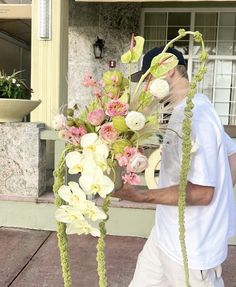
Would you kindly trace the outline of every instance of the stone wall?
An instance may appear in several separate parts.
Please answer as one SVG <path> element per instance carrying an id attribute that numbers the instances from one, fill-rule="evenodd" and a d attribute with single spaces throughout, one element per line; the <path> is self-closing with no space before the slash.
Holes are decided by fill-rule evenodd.
<path id="1" fill-rule="evenodd" d="M 109 69 L 109 60 L 113 60 L 117 61 L 117 69 L 124 71 L 128 77 L 127 67 L 120 62 L 120 56 L 129 49 L 130 33 L 133 32 L 137 35 L 140 34 L 140 26 L 141 6 L 137 3 L 81 3 L 70 0 L 69 36 L 69 60 L 68 83 L 68 100 L 69 104 L 77 102 L 83 106 L 87 104 L 91 96 L 89 90 L 81 86 L 84 73 L 89 72 L 94 75 L 95 79 L 100 80 L 104 71 Z M 105 53 L 103 59 L 95 59 L 94 57 L 92 44 L 96 41 L 97 36 L 105 40 Z M 134 72 L 138 69 L 136 64 L 131 67 Z"/>
<path id="2" fill-rule="evenodd" d="M 0 196 L 9 196 L 15 197 L 24 196 L 37 197 L 45 191 L 46 185 L 46 170 L 45 149 L 46 145 L 45 141 L 40 141 L 39 136 L 40 129 L 45 127 L 43 124 L 33 123 L 2 123 L 0 126 Z"/>

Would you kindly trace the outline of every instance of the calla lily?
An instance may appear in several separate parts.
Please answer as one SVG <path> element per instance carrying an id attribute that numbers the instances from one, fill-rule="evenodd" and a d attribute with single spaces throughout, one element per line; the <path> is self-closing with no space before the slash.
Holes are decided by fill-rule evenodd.
<path id="1" fill-rule="evenodd" d="M 68 224 L 66 231 L 67 234 L 79 234 L 77 235 L 86 234 L 91 234 L 93 236 L 99 237 L 100 235 L 100 231 L 96 228 L 95 228 L 88 223 L 87 221 L 83 220 L 78 220 L 76 221 L 75 221 L 70 224 Z"/>
<path id="2" fill-rule="evenodd" d="M 79 187 L 78 183 L 72 181 L 67 184 L 70 186 L 62 185 L 58 191 L 58 193 L 60 197 L 71 205 L 73 206 L 80 205 L 82 201 L 84 201 L 86 200 L 86 196 L 83 190 Z"/>
<path id="3" fill-rule="evenodd" d="M 114 188 L 114 184 L 112 180 L 108 177 L 103 174 L 102 172 L 91 170 L 91 172 L 87 172 L 83 173 L 79 180 L 80 185 L 84 191 L 88 194 L 97 194 L 97 193 L 103 198 L 105 198 L 107 194 L 111 193 L 112 192 Z"/>

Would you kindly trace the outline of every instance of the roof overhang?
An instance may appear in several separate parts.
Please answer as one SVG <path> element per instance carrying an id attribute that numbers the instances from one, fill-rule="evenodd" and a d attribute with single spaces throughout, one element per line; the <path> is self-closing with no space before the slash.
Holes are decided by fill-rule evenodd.
<path id="1" fill-rule="evenodd" d="M 171 2 L 171 3 L 178 2 L 182 3 L 189 2 L 213 2 L 211 3 L 218 2 L 236 2 L 235 0 L 207 0 L 209 1 L 203 0 L 179 0 L 175 1 L 171 0 L 74 0 L 77 2 L 98 2 L 102 3 L 109 2 L 111 3 L 112 2 L 116 3 L 121 2 L 131 2 L 135 3 L 135 2 L 139 3 L 156 2 L 162 3 Z"/>
<path id="2" fill-rule="evenodd" d="M 0 4 L 0 19 L 31 19 L 32 15 L 32 5 L 30 4 Z"/>

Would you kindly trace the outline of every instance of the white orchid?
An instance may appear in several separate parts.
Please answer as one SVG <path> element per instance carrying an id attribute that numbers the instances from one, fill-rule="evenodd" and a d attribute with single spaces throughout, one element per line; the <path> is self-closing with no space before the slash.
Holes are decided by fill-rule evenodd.
<path id="1" fill-rule="evenodd" d="M 71 152 L 66 155 L 66 164 L 69 169 L 69 174 L 76 174 L 81 173 L 92 168 L 96 168 L 97 165 L 94 159 L 92 154 L 88 154 L 85 156 L 77 151 L 72 151 L 74 152 Z"/>
<path id="2" fill-rule="evenodd" d="M 93 221 L 102 220 L 107 218 L 107 215 L 100 209 L 96 206 L 94 202 L 87 200 L 83 202 L 82 201 L 81 209 L 82 213 L 88 218 Z"/>
<path id="3" fill-rule="evenodd" d="M 60 222 L 67 223 L 71 223 L 76 220 L 84 220 L 84 219 L 83 215 L 78 207 L 75 207 L 67 205 L 61 205 L 60 208 L 57 209 L 55 213 L 56 220 Z"/>
<path id="4" fill-rule="evenodd" d="M 101 156 L 98 154 L 94 154 L 93 156 L 94 160 L 98 166 L 102 169 L 102 171 L 107 173 L 108 174 L 109 174 L 111 170 L 110 166 L 109 166 L 106 158 L 102 156 Z"/>
<path id="5" fill-rule="evenodd" d="M 80 188 L 78 183 L 72 181 L 68 183 L 68 186 L 64 185 L 62 185 L 58 191 L 59 196 L 68 203 L 73 206 L 79 205 L 84 201 L 86 200 L 86 196 L 83 190 Z"/>
<path id="6" fill-rule="evenodd" d="M 81 141 L 80 143 L 83 148 L 83 150 L 84 154 L 91 153 L 95 153 L 101 156 L 101 157 L 108 158 L 109 153 L 109 149 L 108 146 L 101 141 L 96 133 L 90 133 L 86 134 L 81 137 Z"/>
<path id="7" fill-rule="evenodd" d="M 93 236 L 99 237 L 100 235 L 100 230 L 92 226 L 85 220 L 77 220 L 67 225 L 66 232 L 68 234 L 79 234 L 77 235 L 86 234 L 90 234 Z"/>
<path id="8" fill-rule="evenodd" d="M 114 188 L 114 184 L 112 180 L 107 176 L 104 175 L 101 169 L 96 169 L 98 170 L 91 170 L 90 172 L 86 172 L 82 174 L 79 180 L 79 183 L 82 189 L 88 194 L 97 194 L 97 193 L 103 198 L 105 198 L 107 194 L 111 193 L 112 192 Z"/>

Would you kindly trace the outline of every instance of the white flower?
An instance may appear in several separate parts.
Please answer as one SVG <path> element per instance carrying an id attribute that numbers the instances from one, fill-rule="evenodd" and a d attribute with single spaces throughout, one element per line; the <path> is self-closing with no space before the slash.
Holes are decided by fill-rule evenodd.
<path id="1" fill-rule="evenodd" d="M 16 83 L 16 79 L 14 77 L 12 80 L 13 85 L 14 84 Z"/>
<path id="2" fill-rule="evenodd" d="M 66 165 L 69 169 L 69 174 L 76 174 L 81 173 L 87 170 L 93 169 L 97 169 L 98 168 L 98 164 L 96 162 L 92 154 L 86 154 L 86 156 L 82 154 L 77 151 L 72 151 L 74 152 L 69 152 L 66 156 Z"/>
<path id="3" fill-rule="evenodd" d="M 62 114 L 57 114 L 54 118 L 52 122 L 52 125 L 55 130 L 59 130 L 63 129 L 66 125 L 66 117 Z"/>
<path id="4" fill-rule="evenodd" d="M 66 165 L 69 169 L 68 173 L 69 172 L 71 174 L 75 174 L 79 173 L 83 171 L 83 155 L 77 151 L 72 151 L 67 154 L 65 158 L 66 160 Z"/>
<path id="5" fill-rule="evenodd" d="M 109 166 L 106 158 L 101 156 L 98 154 L 94 154 L 93 159 L 94 157 L 94 160 L 98 166 L 102 169 L 102 171 L 107 173 L 109 174 L 111 170 L 111 168 Z"/>
<path id="6" fill-rule="evenodd" d="M 107 215 L 100 209 L 95 205 L 95 203 L 88 200 L 82 202 L 81 209 L 82 213 L 91 220 L 93 221 L 102 220 L 107 218 Z"/>
<path id="7" fill-rule="evenodd" d="M 127 125 L 131 130 L 136 131 L 140 130 L 144 127 L 146 120 L 145 116 L 142 113 L 134 111 L 130 111 L 132 112 L 129 112 L 125 119 Z"/>
<path id="8" fill-rule="evenodd" d="M 130 163 L 127 167 L 127 169 L 130 168 L 130 172 L 133 172 L 138 173 L 143 171 L 147 168 L 148 164 L 148 161 L 146 156 L 141 154 L 142 153 L 137 153 L 131 158 Z"/>
<path id="9" fill-rule="evenodd" d="M 60 197 L 71 205 L 77 206 L 75 205 L 80 205 L 84 202 L 82 201 L 86 201 L 86 196 L 83 190 L 79 187 L 78 183 L 72 181 L 68 183 L 68 186 L 64 185 L 62 185 L 58 191 L 58 193 Z"/>
<path id="10" fill-rule="evenodd" d="M 113 181 L 102 173 L 101 169 L 93 170 L 91 168 L 91 170 L 82 174 L 79 180 L 79 183 L 82 189 L 88 194 L 97 194 L 97 193 L 103 198 L 105 198 L 107 194 L 111 193 L 114 189 L 114 185 Z"/>
<path id="11" fill-rule="evenodd" d="M 83 148 L 84 153 L 95 153 L 101 156 L 101 157 L 108 158 L 109 153 L 109 149 L 107 145 L 103 143 L 102 142 L 98 137 L 99 136 L 95 133 L 89 133 L 87 134 L 86 134 L 81 137 L 81 141 L 80 143 Z"/>
<path id="12" fill-rule="evenodd" d="M 93 236 L 99 237 L 100 235 L 100 233 L 99 229 L 95 228 L 88 223 L 87 221 L 83 220 L 77 220 L 67 225 L 66 233 L 69 234 L 79 234 L 77 235 L 86 234 L 90 234 Z"/>
<path id="13" fill-rule="evenodd" d="M 163 79 L 156 79 L 151 83 L 150 87 L 150 91 L 153 96 L 155 96 L 158 100 L 162 100 L 164 98 L 169 95 L 170 90 L 169 85 L 167 81 Z"/>
<path id="14" fill-rule="evenodd" d="M 70 223 L 76 220 L 84 220 L 84 218 L 79 208 L 67 205 L 63 205 L 58 209 L 56 210 L 55 215 L 57 221 L 65 223 Z"/>

